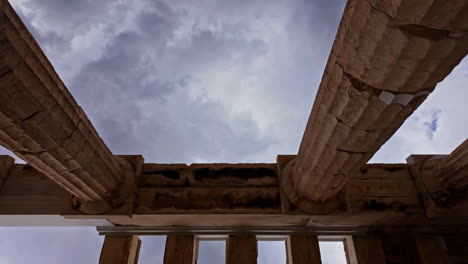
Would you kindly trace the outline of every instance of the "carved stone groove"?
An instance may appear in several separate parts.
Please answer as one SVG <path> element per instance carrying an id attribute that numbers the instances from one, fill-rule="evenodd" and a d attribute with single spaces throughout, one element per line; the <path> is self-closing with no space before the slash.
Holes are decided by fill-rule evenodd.
<path id="1" fill-rule="evenodd" d="M 82 211 L 93 213 L 103 212 L 122 203 L 134 185 L 135 178 L 134 171 L 126 160 L 116 158 L 102 140 L 84 112 L 74 99 L 37 43 L 7 1 L 1 0 L 0 5 L 0 69 L 0 144 L 10 150 L 68 191 L 79 201 L 75 204 L 80 206 Z"/>
<path id="2" fill-rule="evenodd" d="M 346 6 L 338 31 L 302 141 L 299 152 L 292 169 L 282 172 L 288 177 L 293 190 L 284 192 L 292 200 L 311 201 L 312 204 L 326 202 L 340 192 L 351 176 L 357 172 L 396 131 L 411 114 L 466 55 L 468 51 L 468 26 L 465 15 L 468 9 L 468 1 L 420 1 L 415 5 L 412 0 L 389 1 L 365 1 L 349 0 Z M 302 210 L 308 210 L 306 206 L 302 206 Z"/>

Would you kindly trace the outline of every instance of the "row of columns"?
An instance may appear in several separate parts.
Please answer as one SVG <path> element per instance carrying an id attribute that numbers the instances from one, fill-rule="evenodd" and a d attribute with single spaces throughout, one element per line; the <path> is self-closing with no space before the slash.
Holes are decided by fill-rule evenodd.
<path id="1" fill-rule="evenodd" d="M 368 234 L 345 238 L 344 246 L 349 264 L 384 264 L 388 262 L 383 243 L 383 238 L 377 234 Z M 406 246 L 410 252 L 407 261 L 414 263 L 426 264 L 441 263 L 450 263 L 447 249 L 443 240 L 442 236 L 430 234 L 417 234 L 412 236 L 410 240 L 405 240 Z M 137 264 L 140 245 L 141 243 L 137 236 L 130 235 L 126 236 L 106 236 L 100 258 L 100 264 Z M 287 237 L 287 264 L 322 264 L 317 236 L 299 236 L 295 235 Z M 164 264 L 196 264 L 196 256 L 195 235 L 169 235 L 166 240 Z M 227 241 L 226 258 L 226 264 L 257 264 L 257 240 L 255 235 L 230 235 Z"/>
<path id="2" fill-rule="evenodd" d="M 137 236 L 131 235 L 127 236 L 106 236 L 102 250 L 99 264 L 137 264 L 140 245 L 141 243 Z M 197 255 L 195 243 L 195 235 L 168 235 L 166 240 L 164 260 L 164 264 L 195 264 Z M 319 250 L 318 240 L 316 236 L 290 236 L 287 240 L 288 264 L 308 264 L 321 263 L 320 251 Z M 255 235 L 230 235 L 227 240 L 226 259 L 226 264 L 256 264 L 258 255 L 257 244 L 257 239 Z"/>

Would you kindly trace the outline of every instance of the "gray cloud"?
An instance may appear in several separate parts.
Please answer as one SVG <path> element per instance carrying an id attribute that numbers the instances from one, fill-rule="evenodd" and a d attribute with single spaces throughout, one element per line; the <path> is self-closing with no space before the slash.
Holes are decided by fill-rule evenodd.
<path id="1" fill-rule="evenodd" d="M 95 228 L 91 227 L 53 227 L 2 227 L 0 230 L 0 259 L 0 264 L 21 264 L 40 263 L 55 264 L 72 263 L 77 264 L 94 263 L 98 263 L 100 248 L 102 247 L 103 237 L 97 236 Z"/>
<path id="2" fill-rule="evenodd" d="M 116 154 L 143 154 L 147 162 L 273 162 L 277 154 L 296 153 L 331 46 L 344 5 L 345 0 L 323 1 L 296 0 L 292 1 L 208 1 L 151 1 L 147 0 L 113 1 L 16 0 L 11 2 L 41 45 L 74 96 L 83 108 L 104 140 Z M 468 63 L 466 59 L 377 154 L 373 161 L 388 162 L 402 161 L 408 153 L 447 153 L 466 138 L 467 121 L 463 118 L 468 95 L 459 88 L 466 86 L 468 78 Z M 101 243 L 94 230 L 83 232 L 78 230 L 38 229 L 29 233 L 1 229 L 3 243 L 0 263 L 31 263 L 31 257 L 38 263 L 64 263 L 65 258 L 79 264 L 81 254 L 87 259 L 81 263 L 96 263 Z M 163 238 L 143 238 L 142 263 L 162 258 Z M 443 111 L 431 141 L 422 136 L 427 128 L 424 124 L 438 108 Z M 57 254 L 36 245 L 45 238 L 63 254 Z M 330 249 L 322 255 L 335 256 L 334 250 Z M 20 250 L 32 248 L 26 255 Z M 44 254 L 50 254 L 49 258 L 43 260 Z"/>
<path id="3" fill-rule="evenodd" d="M 190 1 L 100 1 L 96 4 L 85 1 L 75 1 L 70 5 L 64 1 L 40 1 L 19 0 L 12 2 L 49 57 L 76 99 L 84 109 L 102 137 L 116 154 L 143 154 L 147 162 L 211 162 L 274 161 L 276 153 L 292 153 L 296 151 L 337 26 L 344 1 L 224 1 L 199 1 L 196 6 Z M 141 263 L 157 263 L 162 261 L 164 238 L 142 237 Z M 214 264 L 216 253 L 224 252 L 218 247 L 210 245 L 201 249 L 209 256 L 206 262 Z M 48 238 L 60 244 L 66 238 L 66 233 L 62 232 Z M 95 235 L 83 232 L 77 241 L 91 241 Z M 100 245 L 93 249 L 83 248 L 91 256 L 99 255 Z M 8 242 L 15 246 L 21 241 L 9 234 Z M 64 254 L 72 250 L 65 242 Z M 32 251 L 30 257 L 40 253 Z M 11 254 L 16 252 L 12 245 Z M 65 257 L 59 254 L 56 259 Z"/>
<path id="4" fill-rule="evenodd" d="M 75 1 L 71 7 L 61 1 L 31 2 L 18 0 L 17 7 L 63 78 L 74 96 L 87 113 L 100 134 L 116 154 L 143 154 L 148 162 L 217 162 L 274 161 L 276 153 L 295 153 L 305 124 L 306 115 L 310 110 L 314 94 L 342 11 L 343 1 L 320 2 L 300 1 L 283 2 L 241 1 L 220 3 L 216 1 L 202 1 L 195 6 L 189 1 L 143 1 L 121 2 L 103 1 L 92 7 L 85 1 Z"/>

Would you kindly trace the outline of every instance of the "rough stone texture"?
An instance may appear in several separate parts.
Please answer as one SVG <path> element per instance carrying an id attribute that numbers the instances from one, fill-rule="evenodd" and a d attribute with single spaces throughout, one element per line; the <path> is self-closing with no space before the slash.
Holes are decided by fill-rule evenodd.
<path id="1" fill-rule="evenodd" d="M 67 201 L 68 197 L 67 192 L 61 187 L 39 172 L 29 165 L 25 164 L 16 164 L 11 167 L 9 176 L 0 192 L 0 215 L 47 215 L 52 214 L 59 215 L 62 208 Z"/>
<path id="2" fill-rule="evenodd" d="M 190 186 L 220 186 L 218 187 L 227 186 L 278 186 L 278 181 L 275 163 L 271 164 L 254 163 L 252 164 L 194 164 L 190 165 L 189 182 Z"/>
<path id="3" fill-rule="evenodd" d="M 372 0 L 364 1 L 350 0 L 347 4 L 304 135 L 297 158 L 285 169 L 294 193 L 285 193 L 295 201 L 302 199 L 318 203 L 326 201 L 338 193 L 353 174 L 357 172 L 394 133 L 404 121 L 468 53 L 468 25 L 467 20 L 468 0 L 450 1 L 443 0 L 425 1 L 402 0 L 394 1 L 382 1 Z"/>
<path id="4" fill-rule="evenodd" d="M 407 162 L 411 165 L 411 172 L 414 178 L 425 207 L 428 217 L 438 217 L 446 215 L 453 212 L 449 212 L 449 208 L 456 208 L 458 211 L 467 209 L 459 206 L 468 200 L 467 194 L 468 186 L 468 140 L 466 140 L 449 155 L 412 155 L 407 158 Z"/>
<path id="5" fill-rule="evenodd" d="M 321 264 L 321 258 L 318 240 L 317 236 L 299 236 L 293 235 L 288 237 L 287 242 L 288 260 L 288 264 Z"/>
<path id="6" fill-rule="evenodd" d="M 381 238 L 375 234 L 368 234 L 370 235 L 358 236 L 353 237 L 354 248 L 357 260 L 357 263 L 350 263 L 353 264 L 383 264 L 387 263 L 386 261 Z"/>
<path id="7" fill-rule="evenodd" d="M 133 172 L 126 161 L 115 158 L 99 136 L 84 112 L 71 95 L 30 33 L 6 0 L 0 0 L 0 74 L 0 144 L 12 151 L 18 156 L 29 163 L 35 168 L 70 192 L 83 203 L 101 202 L 111 197 L 123 182 L 132 181 Z M 117 204 L 121 202 L 119 197 L 112 203 Z M 97 207 L 109 207 L 104 202 Z"/>
<path id="8" fill-rule="evenodd" d="M 275 163 L 271 164 L 256 163 L 252 164 L 237 164 L 217 163 L 215 164 L 191 164 L 190 166 L 185 164 L 145 164 L 142 175 L 140 176 L 138 185 L 141 187 L 189 186 L 196 187 L 256 187 L 263 186 L 265 187 L 278 186 L 278 180 Z"/>
<path id="9" fill-rule="evenodd" d="M 458 264 L 467 264 L 468 262 L 468 234 L 461 234 L 457 233 L 459 234 L 447 234 L 443 236 L 445 244 L 448 250 L 448 253 L 450 261 L 449 263 Z"/>
<path id="10" fill-rule="evenodd" d="M 188 165 L 184 164 L 144 164 L 143 168 L 143 172 L 139 179 L 138 185 L 141 187 L 151 187 L 174 186 L 186 186 L 188 183 Z"/>
<path id="11" fill-rule="evenodd" d="M 193 187 L 175 188 L 139 188 L 135 211 L 135 213 L 152 213 L 156 212 L 163 213 L 261 213 L 280 213 L 280 199 L 277 187 L 260 187 L 256 188 L 240 187 L 214 187 L 210 188 L 204 187 Z"/>
<path id="12" fill-rule="evenodd" d="M 258 255 L 257 246 L 257 240 L 255 235 L 230 235 L 228 239 L 227 245 L 226 264 L 256 264 Z"/>
<path id="13" fill-rule="evenodd" d="M 347 188 L 354 190 L 345 196 L 346 206 L 335 212 L 324 215 L 313 215 L 297 209 L 286 200 L 278 197 L 279 187 L 138 187 L 136 199 L 104 214 L 85 215 L 76 210 L 64 206 L 69 204 L 67 192 L 29 165 L 16 164 L 11 167 L 9 176 L 0 194 L 0 215 L 30 215 L 31 224 L 37 215 L 59 216 L 63 215 L 70 221 L 85 219 L 106 219 L 117 225 L 168 226 L 174 225 L 185 226 L 309 226 L 313 228 L 330 227 L 354 227 L 365 226 L 379 228 L 395 227 L 442 228 L 463 228 L 468 221 L 468 202 L 460 203 L 461 207 L 453 207 L 448 216 L 442 219 L 428 219 L 417 194 L 413 192 L 411 175 L 406 164 L 371 164 L 350 179 Z M 399 190 L 394 186 L 408 186 Z M 15 225 L 14 221 L 7 225 Z"/>
<path id="14" fill-rule="evenodd" d="M 194 252 L 194 247 L 195 239 L 193 235 L 168 235 L 166 239 L 165 251 L 164 258 L 164 264 L 193 264 Z"/>
<path id="15" fill-rule="evenodd" d="M 12 157 L 6 156 L 0 156 L 0 191 L 9 174 L 9 172 L 14 163 L 14 159 Z"/>
<path id="16" fill-rule="evenodd" d="M 137 264 L 138 262 L 139 253 L 141 242 L 137 236 L 130 236 L 106 236 L 102 249 L 99 261 L 99 264 Z"/>
<path id="17" fill-rule="evenodd" d="M 442 161 L 440 174 L 439 179 L 441 183 L 448 191 L 451 195 L 458 198 L 464 196 L 468 188 L 468 140 L 466 140 L 458 147 L 448 156 Z"/>

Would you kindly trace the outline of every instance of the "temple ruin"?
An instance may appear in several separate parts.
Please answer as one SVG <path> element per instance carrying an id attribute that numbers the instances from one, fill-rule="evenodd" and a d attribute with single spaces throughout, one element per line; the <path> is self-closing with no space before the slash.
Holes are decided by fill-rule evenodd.
<path id="1" fill-rule="evenodd" d="M 97 226 L 98 232 L 105 237 L 100 264 L 137 263 L 140 243 L 139 235 L 167 234 L 164 264 L 195 264 L 197 238 L 204 235 L 227 237 L 226 261 L 230 264 L 239 263 L 248 264 L 257 262 L 257 236 L 284 236 L 287 240 L 288 264 L 321 263 L 318 241 L 322 236 L 344 240 L 349 264 L 410 263 L 468 263 L 468 139 L 448 155 L 425 154 L 411 155 L 405 164 L 366 164 L 369 160 L 468 53 L 468 0 L 348 0 L 338 30 L 300 147 L 298 155 L 278 155 L 276 164 L 149 164 L 139 155 L 115 156 L 100 137 L 82 109 L 76 102 L 33 37 L 7 0 L 0 1 L 0 144 L 28 163 L 18 165 L 10 156 L 0 156 L 0 224 Z"/>

